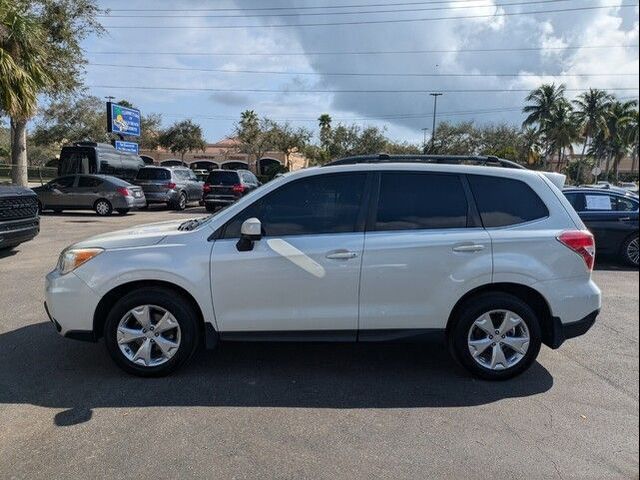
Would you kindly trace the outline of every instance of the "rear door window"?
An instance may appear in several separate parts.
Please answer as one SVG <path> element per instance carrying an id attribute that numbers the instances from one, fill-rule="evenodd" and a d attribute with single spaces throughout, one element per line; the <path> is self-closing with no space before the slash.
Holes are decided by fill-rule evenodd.
<path id="1" fill-rule="evenodd" d="M 523 181 L 500 177 L 477 175 L 468 175 L 469 182 L 485 228 L 511 226 L 544 218 L 550 215 L 547 207 L 534 191 Z"/>
<path id="2" fill-rule="evenodd" d="M 603 194 L 585 194 L 585 211 L 600 211 L 607 212 L 615 210 L 615 198 L 609 195 Z"/>
<path id="3" fill-rule="evenodd" d="M 455 175 L 407 172 L 382 173 L 378 205 L 373 229 L 378 231 L 437 229 L 464 228 L 468 226 L 468 203 L 462 182 L 459 176 Z"/>
<path id="4" fill-rule="evenodd" d="M 584 194 L 580 193 L 576 193 L 572 192 L 573 193 L 566 193 L 565 195 L 567 199 L 576 211 L 579 212 L 584 211 L 585 201 Z"/>
<path id="5" fill-rule="evenodd" d="M 94 188 L 100 186 L 103 182 L 101 179 L 93 177 L 87 177 L 81 176 L 79 179 L 78 183 L 78 187 L 81 188 Z"/>
<path id="6" fill-rule="evenodd" d="M 65 177 L 61 177 L 51 181 L 50 185 L 54 188 L 60 189 L 63 188 L 69 188 L 73 187 L 75 178 L 74 176 L 67 176 Z"/>

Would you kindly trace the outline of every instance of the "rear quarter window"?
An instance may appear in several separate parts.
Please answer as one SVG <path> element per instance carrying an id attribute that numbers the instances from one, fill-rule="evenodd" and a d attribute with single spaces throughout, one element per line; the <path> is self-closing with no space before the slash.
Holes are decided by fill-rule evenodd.
<path id="1" fill-rule="evenodd" d="M 469 175 L 468 178 L 483 224 L 487 228 L 515 225 L 548 217 L 549 212 L 546 206 L 535 192 L 525 183 L 519 180 L 500 177 L 477 175 Z"/>

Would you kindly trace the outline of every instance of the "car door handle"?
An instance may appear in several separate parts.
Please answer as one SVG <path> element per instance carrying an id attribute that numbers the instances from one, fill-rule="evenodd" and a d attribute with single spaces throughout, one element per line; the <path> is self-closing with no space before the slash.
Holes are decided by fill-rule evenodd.
<path id="1" fill-rule="evenodd" d="M 359 255 L 355 252 L 346 250 L 337 250 L 326 253 L 326 258 L 329 259 L 346 260 L 355 258 Z"/>
<path id="2" fill-rule="evenodd" d="M 484 250 L 485 246 L 484 245 L 476 244 L 469 244 L 465 245 L 460 245 L 453 247 L 453 251 L 456 252 L 471 252 L 471 253 L 480 251 Z"/>
<path id="3" fill-rule="evenodd" d="M 631 217 L 622 217 L 624 218 L 619 218 L 618 221 L 623 222 L 631 221 Z"/>

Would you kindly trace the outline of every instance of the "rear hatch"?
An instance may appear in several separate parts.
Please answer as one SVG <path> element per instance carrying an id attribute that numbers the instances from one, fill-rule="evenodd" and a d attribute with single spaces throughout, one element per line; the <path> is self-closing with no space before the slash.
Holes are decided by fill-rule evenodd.
<path id="1" fill-rule="evenodd" d="M 134 183 L 142 188 L 144 193 L 163 192 L 167 190 L 171 181 L 171 174 L 169 170 L 161 168 L 152 168 L 146 167 L 139 170 Z"/>
<path id="2" fill-rule="evenodd" d="M 237 194 L 234 190 L 234 186 L 240 185 L 240 179 L 238 173 L 234 171 L 211 171 L 205 184 L 205 198 L 236 198 Z"/>

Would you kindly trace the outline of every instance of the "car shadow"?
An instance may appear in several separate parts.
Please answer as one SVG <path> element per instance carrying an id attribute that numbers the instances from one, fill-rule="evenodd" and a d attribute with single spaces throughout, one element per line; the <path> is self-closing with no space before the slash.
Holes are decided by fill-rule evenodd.
<path id="1" fill-rule="evenodd" d="M 638 267 L 634 267 L 627 265 L 623 264 L 615 259 L 615 257 L 607 256 L 603 256 L 596 259 L 596 263 L 594 267 L 594 271 L 638 271 Z"/>
<path id="2" fill-rule="evenodd" d="M 114 365 L 102 344 L 83 343 L 58 337 L 48 321 L 0 334 L 0 404 L 23 403 L 66 410 L 55 415 L 54 422 L 58 427 L 90 421 L 93 409 L 161 406 L 248 407 L 289 407 L 346 409 L 369 408 L 403 408 L 473 406 L 495 402 L 505 398 L 530 396 L 549 390 L 553 384 L 553 377 L 541 364 L 535 363 L 525 374 L 506 382 L 489 382 L 473 379 L 453 363 L 444 346 L 419 344 L 291 344 L 222 343 L 216 351 L 200 351 L 188 366 L 168 377 L 144 379 L 125 374 Z"/>
<path id="3" fill-rule="evenodd" d="M 10 257 L 16 255 L 20 251 L 17 246 L 13 247 L 8 247 L 0 249 L 0 259 L 2 259 Z"/>

